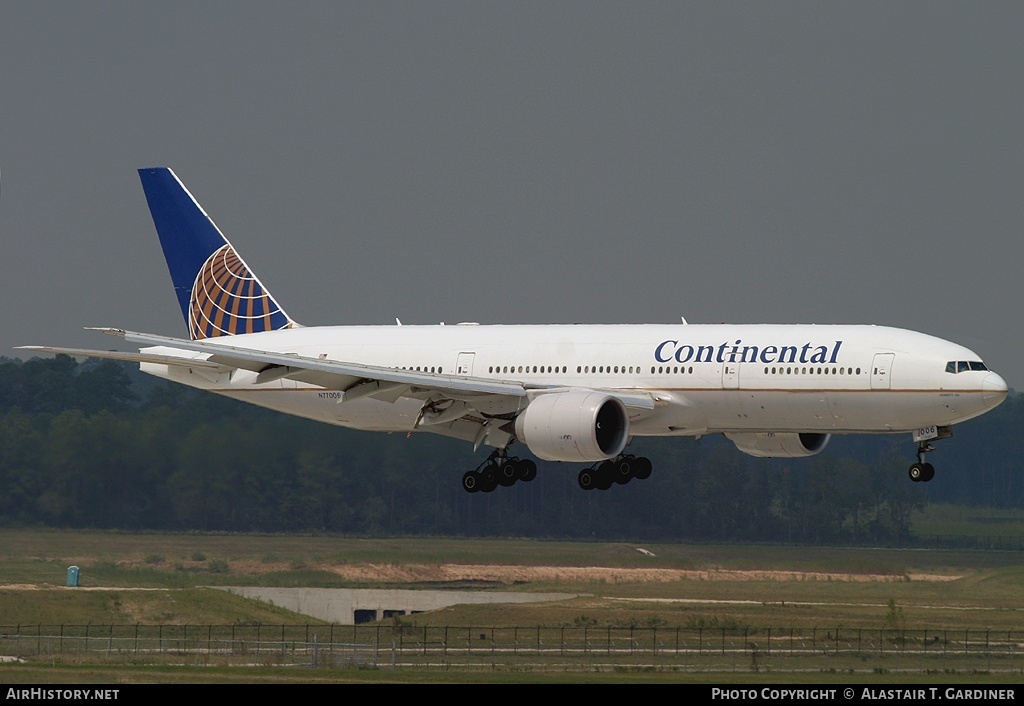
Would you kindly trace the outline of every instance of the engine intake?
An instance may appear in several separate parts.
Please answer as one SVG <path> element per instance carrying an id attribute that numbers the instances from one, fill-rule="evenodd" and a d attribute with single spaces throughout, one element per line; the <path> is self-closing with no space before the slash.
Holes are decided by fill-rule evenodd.
<path id="1" fill-rule="evenodd" d="M 788 458 L 812 456 L 822 451 L 830 440 L 830 434 L 814 433 L 733 433 L 725 434 L 735 445 L 740 451 L 756 457 L 775 457 Z"/>
<path id="2" fill-rule="evenodd" d="M 548 461 L 592 462 L 616 457 L 621 453 L 628 439 L 628 415 L 624 404 L 618 399 L 604 392 L 580 391 L 554 392 L 537 396 L 515 420 L 516 436 L 524 442 L 537 457 Z"/>

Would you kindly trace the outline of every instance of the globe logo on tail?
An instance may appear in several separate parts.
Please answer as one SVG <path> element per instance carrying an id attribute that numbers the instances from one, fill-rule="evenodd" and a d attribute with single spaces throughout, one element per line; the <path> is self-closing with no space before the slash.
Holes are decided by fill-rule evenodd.
<path id="1" fill-rule="evenodd" d="M 266 331 L 291 327 L 291 321 L 239 257 L 230 245 L 225 244 L 213 253 L 199 270 L 191 294 L 188 319 L 190 336 L 194 340 L 223 336 Z"/>

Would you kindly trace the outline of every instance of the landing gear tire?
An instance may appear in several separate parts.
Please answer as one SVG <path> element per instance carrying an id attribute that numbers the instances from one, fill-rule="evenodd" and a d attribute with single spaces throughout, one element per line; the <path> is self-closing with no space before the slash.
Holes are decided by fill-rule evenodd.
<path id="1" fill-rule="evenodd" d="M 506 460 L 498 466 L 497 483 L 504 487 L 509 487 L 515 484 L 519 476 L 519 464 L 511 460 Z"/>
<path id="2" fill-rule="evenodd" d="M 462 478 L 462 486 L 465 491 L 469 493 L 477 493 L 481 488 L 481 474 L 475 471 L 469 471 L 464 474 Z"/>
<path id="3" fill-rule="evenodd" d="M 925 463 L 925 477 L 923 477 L 922 481 L 925 482 L 931 481 L 934 477 L 935 473 L 935 470 L 933 465 L 929 463 Z"/>
<path id="4" fill-rule="evenodd" d="M 536 463 L 528 459 L 518 461 L 518 475 L 517 479 L 520 481 L 527 482 L 534 480 L 537 475 L 537 467 Z"/>
<path id="5" fill-rule="evenodd" d="M 586 490 L 592 490 L 596 487 L 595 480 L 595 471 L 591 468 L 587 468 L 580 472 L 578 476 L 578 483 L 581 489 Z"/>
<path id="6" fill-rule="evenodd" d="M 933 479 L 935 474 L 935 470 L 933 465 L 929 463 L 915 463 L 910 468 L 908 472 L 910 479 L 914 482 L 927 482 Z"/>
<path id="7" fill-rule="evenodd" d="M 629 482 L 635 475 L 634 468 L 635 458 L 623 458 L 613 462 L 613 478 L 614 482 L 621 485 Z"/>
<path id="8" fill-rule="evenodd" d="M 649 459 L 645 457 L 639 457 L 634 460 L 635 467 L 633 476 L 639 480 L 644 480 L 650 477 L 652 470 L 652 465 Z"/>
<path id="9" fill-rule="evenodd" d="M 481 480 L 480 489 L 482 492 L 489 493 L 496 489 L 499 481 L 499 470 L 496 466 L 488 465 L 481 473 Z"/>

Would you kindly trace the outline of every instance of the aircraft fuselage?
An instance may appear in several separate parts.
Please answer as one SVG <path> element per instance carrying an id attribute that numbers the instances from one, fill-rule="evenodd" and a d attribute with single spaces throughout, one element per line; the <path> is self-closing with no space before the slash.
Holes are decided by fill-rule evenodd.
<path id="1" fill-rule="evenodd" d="M 431 373 L 518 382 L 539 391 L 550 388 L 579 388 L 651 393 L 656 408 L 631 420 L 630 433 L 637 436 L 692 435 L 721 432 L 780 431 L 835 433 L 906 432 L 930 425 L 950 425 L 980 415 L 1003 400 L 1007 386 L 997 374 L 986 370 L 948 371 L 950 364 L 980 362 L 979 356 L 963 346 L 913 331 L 865 325 L 480 325 L 310 327 L 232 336 L 230 346 Z M 214 375 L 143 363 L 146 372 L 259 405 L 339 425 L 368 430 L 413 431 L 423 402 L 413 399 L 385 401 L 368 397 L 345 402 L 343 392 L 284 378 L 258 384 L 255 370 Z"/>

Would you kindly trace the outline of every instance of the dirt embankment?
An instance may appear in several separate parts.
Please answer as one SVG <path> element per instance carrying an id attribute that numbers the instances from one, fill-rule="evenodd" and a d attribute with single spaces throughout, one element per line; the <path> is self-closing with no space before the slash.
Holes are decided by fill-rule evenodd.
<path id="1" fill-rule="evenodd" d="M 302 569 L 332 572 L 350 581 L 373 583 L 412 583 L 487 582 L 507 584 L 528 583 L 647 583 L 689 581 L 870 582 L 885 583 L 912 581 L 950 581 L 960 577 L 953 575 L 912 574 L 878 574 L 769 570 L 682 569 L 463 564 L 340 564 L 318 563 L 303 565 Z M 229 561 L 224 568 L 232 574 L 257 575 L 272 572 L 285 572 L 296 567 L 276 562 Z M 116 563 L 123 567 L 143 566 L 148 562 L 125 560 Z M 78 565 L 85 567 L 91 564 L 85 557 L 77 559 Z M 203 562 L 187 562 L 197 564 L 190 570 L 202 570 Z M 7 585 L 3 588 L 31 588 L 27 586 Z"/>
<path id="2" fill-rule="evenodd" d="M 388 565 L 361 564 L 323 567 L 352 581 L 419 582 L 484 581 L 506 583 L 588 582 L 611 583 L 633 583 L 689 581 L 812 581 L 885 582 L 953 580 L 956 576 L 861 574 L 789 571 L 747 570 L 694 570 L 655 568 L 647 569 L 633 568 L 539 566 L 481 565 L 448 564 L 434 565 Z"/>

